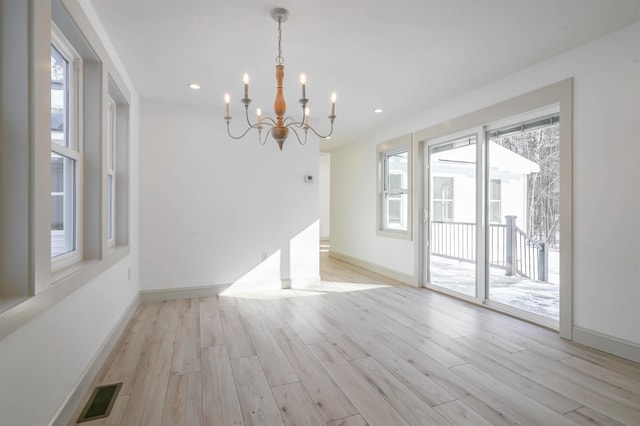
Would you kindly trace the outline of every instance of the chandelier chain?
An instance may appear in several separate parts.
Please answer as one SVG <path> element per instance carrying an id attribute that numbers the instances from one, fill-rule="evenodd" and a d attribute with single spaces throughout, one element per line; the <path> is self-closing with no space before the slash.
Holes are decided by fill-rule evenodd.
<path id="1" fill-rule="evenodd" d="M 282 32 L 281 23 L 282 19 L 278 17 L 278 56 L 276 59 L 276 63 L 280 65 L 284 64 L 284 59 L 282 56 L 282 48 L 281 44 L 282 40 Z"/>

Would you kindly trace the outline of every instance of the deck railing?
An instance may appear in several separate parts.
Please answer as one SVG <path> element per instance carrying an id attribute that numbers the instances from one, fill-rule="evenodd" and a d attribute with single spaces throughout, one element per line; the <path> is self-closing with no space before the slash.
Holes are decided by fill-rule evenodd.
<path id="1" fill-rule="evenodd" d="M 548 281 L 548 254 L 545 243 L 532 239 L 522 230 L 516 226 L 516 216 L 506 216 L 506 224 L 489 224 L 489 249 L 488 254 L 490 266 L 505 269 L 507 276 L 517 275 L 540 281 Z M 431 221 L 431 228 L 430 249 L 430 254 L 469 262 L 476 262 L 476 223 L 457 222 Z"/>
<path id="2" fill-rule="evenodd" d="M 476 227 L 474 223 L 433 221 L 431 232 L 431 253 L 444 257 L 465 261 L 475 262 L 476 258 Z"/>

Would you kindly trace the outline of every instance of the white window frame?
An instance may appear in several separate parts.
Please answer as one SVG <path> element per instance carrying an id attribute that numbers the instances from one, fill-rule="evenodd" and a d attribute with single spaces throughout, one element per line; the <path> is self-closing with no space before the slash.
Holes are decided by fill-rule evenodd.
<path id="1" fill-rule="evenodd" d="M 413 138 L 412 134 L 408 134 L 387 142 L 377 145 L 377 166 L 378 170 L 377 189 L 377 235 L 408 240 L 412 240 L 412 186 Z M 407 152 L 407 170 L 404 176 L 402 176 L 402 182 L 406 184 L 406 188 L 402 188 L 399 192 L 394 192 L 394 195 L 406 196 L 406 212 L 401 211 L 401 222 L 406 229 L 394 229 L 387 226 L 388 212 L 388 197 L 391 195 L 389 185 L 389 173 L 388 158 L 403 152 Z"/>
<path id="2" fill-rule="evenodd" d="M 406 232 L 408 212 L 406 212 L 406 205 L 403 209 L 402 202 L 402 196 L 408 197 L 408 178 L 407 173 L 393 173 L 390 167 L 390 158 L 406 152 L 408 163 L 408 148 L 401 148 L 403 149 L 383 153 L 382 156 L 383 171 L 382 206 L 383 230 Z M 399 212 L 399 226 L 406 229 L 398 229 L 390 226 L 390 204 L 394 201 L 400 201 Z M 392 188 L 391 180 L 393 176 L 399 176 L 401 185 L 397 188 Z"/>
<path id="3" fill-rule="evenodd" d="M 75 209 L 67 214 L 73 214 L 75 218 L 74 225 L 75 249 L 69 252 L 51 258 L 51 268 L 52 272 L 58 271 L 81 261 L 83 252 L 82 241 L 83 219 L 82 215 L 83 209 L 83 167 L 82 140 L 80 136 L 82 132 L 82 61 L 80 56 L 52 21 L 51 45 L 69 62 L 69 79 L 68 86 L 69 90 L 68 109 L 68 128 L 64 130 L 68 131 L 68 147 L 50 141 L 51 147 L 51 152 L 73 160 L 75 164 L 74 196 L 75 204 Z"/>
<path id="4" fill-rule="evenodd" d="M 116 171 L 117 127 L 117 108 L 116 103 L 111 96 L 107 96 L 107 112 L 108 116 L 107 123 L 107 165 L 106 169 L 107 179 L 107 244 L 109 248 L 116 246 L 116 202 L 117 198 L 116 191 L 117 185 L 116 181 L 117 177 Z"/>

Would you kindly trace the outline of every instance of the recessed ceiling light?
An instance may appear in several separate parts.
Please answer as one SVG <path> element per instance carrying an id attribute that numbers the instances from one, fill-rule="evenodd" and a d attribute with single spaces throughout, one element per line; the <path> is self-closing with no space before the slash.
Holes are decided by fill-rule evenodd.
<path id="1" fill-rule="evenodd" d="M 374 113 L 379 114 L 383 112 L 383 110 L 379 108 L 378 108 L 374 110 Z"/>
<path id="2" fill-rule="evenodd" d="M 199 84 L 193 83 L 192 83 L 188 86 L 193 90 L 199 90 L 201 88 Z"/>
<path id="3" fill-rule="evenodd" d="M 328 136 L 323 139 L 330 140 L 331 138 L 331 136 Z"/>

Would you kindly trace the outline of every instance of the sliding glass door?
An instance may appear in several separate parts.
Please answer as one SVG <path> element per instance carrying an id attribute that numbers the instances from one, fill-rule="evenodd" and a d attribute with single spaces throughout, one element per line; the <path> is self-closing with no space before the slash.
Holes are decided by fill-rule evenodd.
<path id="1" fill-rule="evenodd" d="M 560 156 L 559 115 L 553 115 L 513 124 L 487 132 L 488 208 L 488 299 L 527 312 L 555 320 L 559 319 L 560 181 Z"/>
<path id="2" fill-rule="evenodd" d="M 483 127 L 466 132 L 467 136 L 455 136 L 427 141 L 425 147 L 425 220 L 426 286 L 497 307 L 524 318 L 553 326 L 559 319 L 560 295 L 559 263 L 560 233 L 560 145 L 559 114 L 550 110 L 496 123 L 488 123 Z"/>
<path id="3" fill-rule="evenodd" d="M 476 170 L 477 137 L 472 135 L 431 145 L 428 149 L 429 223 L 429 233 L 427 279 L 430 285 L 476 298 L 476 243 Z"/>

